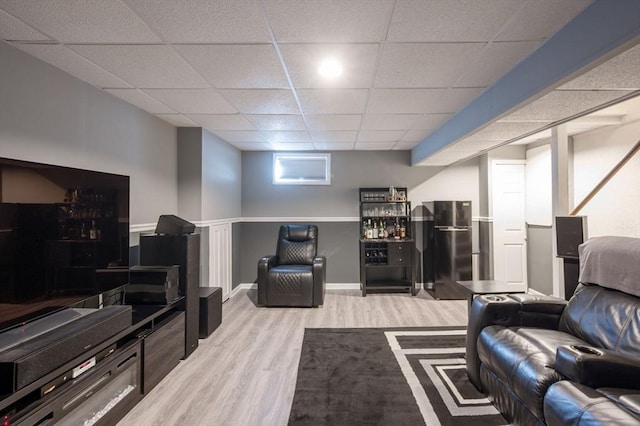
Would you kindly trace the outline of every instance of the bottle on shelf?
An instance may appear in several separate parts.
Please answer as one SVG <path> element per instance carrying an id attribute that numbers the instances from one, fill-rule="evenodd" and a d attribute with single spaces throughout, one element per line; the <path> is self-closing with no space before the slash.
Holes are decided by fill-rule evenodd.
<path id="1" fill-rule="evenodd" d="M 86 227 L 84 221 L 81 226 L 80 233 L 80 238 L 82 239 L 86 239 L 88 236 Z"/>
<path id="2" fill-rule="evenodd" d="M 406 225 L 404 221 L 403 220 L 400 226 L 400 239 L 405 239 L 406 237 Z"/>
<path id="3" fill-rule="evenodd" d="M 373 237 L 373 230 L 371 224 L 371 220 L 368 220 L 366 234 L 366 238 L 368 239 L 372 239 Z"/>
<path id="4" fill-rule="evenodd" d="M 394 227 L 394 239 L 400 239 L 400 226 L 397 219 L 396 219 Z"/>
<path id="5" fill-rule="evenodd" d="M 89 239 L 92 240 L 97 240 L 98 238 L 99 231 L 96 227 L 96 225 L 95 220 L 92 220 L 91 227 L 89 230 Z"/>

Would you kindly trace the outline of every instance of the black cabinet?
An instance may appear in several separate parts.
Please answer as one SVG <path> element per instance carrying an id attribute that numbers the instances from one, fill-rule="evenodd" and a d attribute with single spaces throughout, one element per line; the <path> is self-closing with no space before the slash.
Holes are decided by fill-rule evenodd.
<path id="1" fill-rule="evenodd" d="M 360 188 L 360 225 L 361 229 L 360 250 L 360 275 L 362 295 L 366 296 L 368 291 L 407 291 L 416 294 L 414 264 L 415 241 L 411 237 L 411 204 L 406 200 L 407 188 Z"/>
<path id="2" fill-rule="evenodd" d="M 185 347 L 184 356 L 185 360 L 198 346 L 199 330 L 199 293 L 200 243 L 200 235 L 196 234 L 189 235 L 161 235 L 141 236 L 140 241 L 140 264 L 144 266 L 156 266 L 161 265 L 168 266 L 179 265 L 179 283 L 180 294 L 184 296 L 185 324 Z"/>

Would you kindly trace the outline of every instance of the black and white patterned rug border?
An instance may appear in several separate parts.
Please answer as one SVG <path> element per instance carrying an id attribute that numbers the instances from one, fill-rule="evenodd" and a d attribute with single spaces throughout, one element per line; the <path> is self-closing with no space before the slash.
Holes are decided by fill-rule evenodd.
<path id="1" fill-rule="evenodd" d="M 466 337 L 466 327 L 457 329 L 397 330 L 384 331 L 385 336 L 400 368 L 412 392 L 426 425 L 437 425 L 441 424 L 434 405 L 434 396 L 432 392 L 428 394 L 424 377 L 427 377 L 433 389 L 437 391 L 439 399 L 448 411 L 452 418 L 475 416 L 488 416 L 492 422 L 499 421 L 501 415 L 486 397 L 479 395 L 473 395 L 458 388 L 448 373 L 455 371 L 466 376 L 466 368 L 464 338 L 461 346 L 441 347 L 420 347 L 420 344 L 406 345 L 401 344 L 403 338 L 431 340 L 451 336 Z M 506 424 L 502 418 L 502 424 Z"/>

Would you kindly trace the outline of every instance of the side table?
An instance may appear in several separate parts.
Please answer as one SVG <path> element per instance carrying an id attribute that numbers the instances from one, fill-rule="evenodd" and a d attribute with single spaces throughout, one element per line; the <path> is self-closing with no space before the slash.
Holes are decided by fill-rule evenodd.
<path id="1" fill-rule="evenodd" d="M 497 280 L 473 280 L 471 281 L 456 281 L 456 284 L 460 287 L 467 293 L 468 306 L 469 312 L 474 298 L 477 295 L 508 293 L 525 293 L 527 290 L 526 286 L 518 284 L 509 284 L 505 282 Z"/>

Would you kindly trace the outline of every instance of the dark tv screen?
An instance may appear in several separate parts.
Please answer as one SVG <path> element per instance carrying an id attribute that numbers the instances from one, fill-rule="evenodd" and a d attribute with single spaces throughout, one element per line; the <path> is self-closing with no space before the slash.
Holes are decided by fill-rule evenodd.
<path id="1" fill-rule="evenodd" d="M 0 331 L 69 307 L 97 307 L 121 303 L 122 287 L 128 283 L 129 249 L 129 176 L 0 158 Z"/>

